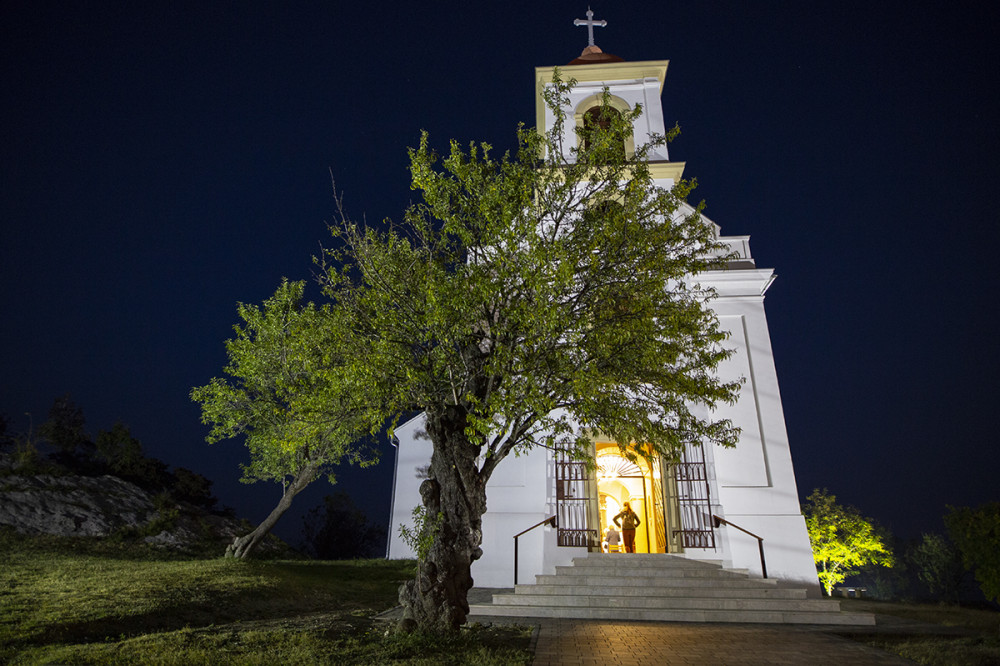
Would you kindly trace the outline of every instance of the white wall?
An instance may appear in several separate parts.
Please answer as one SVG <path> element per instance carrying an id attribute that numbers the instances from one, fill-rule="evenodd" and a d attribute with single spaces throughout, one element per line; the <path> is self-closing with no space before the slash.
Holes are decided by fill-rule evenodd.
<path id="1" fill-rule="evenodd" d="M 399 525 L 413 527 L 412 510 L 420 504 L 419 486 L 425 478 L 420 475 L 420 470 L 430 464 L 432 450 L 431 441 L 423 434 L 424 416 L 420 415 L 396 428 L 396 466 L 394 474 L 394 485 L 389 527 L 387 558 L 392 559 L 414 558 L 416 553 L 400 538 Z"/>
<path id="2" fill-rule="evenodd" d="M 735 449 L 713 448 L 716 499 L 722 517 L 763 538 L 768 576 L 807 586 L 811 593 L 819 594 L 816 571 L 800 506 L 763 301 L 765 291 L 773 279 L 773 270 L 752 268 L 699 275 L 698 281 L 717 290 L 719 298 L 711 303 L 721 325 L 731 335 L 725 344 L 738 352 L 719 367 L 722 379 L 746 378 L 737 405 L 721 405 L 715 413 L 718 417 L 731 419 L 743 431 Z M 716 531 L 724 561 L 735 568 L 745 568 L 757 575 L 762 573 L 757 540 L 731 527 L 723 527 Z"/>

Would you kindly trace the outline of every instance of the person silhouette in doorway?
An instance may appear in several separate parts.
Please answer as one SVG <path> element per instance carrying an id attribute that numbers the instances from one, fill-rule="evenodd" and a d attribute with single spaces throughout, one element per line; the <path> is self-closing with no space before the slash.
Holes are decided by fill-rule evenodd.
<path id="1" fill-rule="evenodd" d="M 626 501 L 623 506 L 623 510 L 613 518 L 614 525 L 621 527 L 621 532 L 625 547 L 626 552 L 631 553 L 635 553 L 635 536 L 636 528 L 641 524 L 639 518 L 631 508 L 630 503 Z"/>

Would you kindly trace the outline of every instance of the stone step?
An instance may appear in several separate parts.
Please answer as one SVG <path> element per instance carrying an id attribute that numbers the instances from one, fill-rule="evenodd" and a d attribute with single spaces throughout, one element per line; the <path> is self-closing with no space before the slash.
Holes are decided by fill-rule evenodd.
<path id="1" fill-rule="evenodd" d="M 723 623 L 813 624 L 820 625 L 855 625 L 874 626 L 874 615 L 861 613 L 785 611 L 729 610 L 682 610 L 545 606 L 501 606 L 485 604 L 477 604 L 470 607 L 470 614 L 484 616 L 563 618 L 641 621 Z"/>
<path id="2" fill-rule="evenodd" d="M 515 585 L 515 595 L 580 595 L 628 597 L 637 596 L 720 598 L 791 599 L 807 599 L 807 591 L 802 588 L 757 587 L 710 587 L 634 585 L 624 585 L 618 584 L 602 586 L 574 585 L 561 580 L 558 584 Z"/>
<path id="3" fill-rule="evenodd" d="M 660 554 L 613 554 L 593 553 L 585 557 L 575 558 L 571 566 L 556 566 L 554 575 L 537 575 L 535 585 L 517 585 L 513 594 L 494 594 L 493 603 L 472 605 L 473 614 L 530 617 L 548 617 L 688 622 L 782 623 L 841 625 L 874 625 L 874 615 L 841 612 L 839 602 L 834 600 L 809 599 L 805 588 L 779 587 L 775 579 L 751 578 L 746 570 L 726 570 L 717 562 L 707 562 Z"/>
<path id="4" fill-rule="evenodd" d="M 675 568 L 671 567 L 656 568 L 652 567 L 602 566 L 587 566 L 583 567 L 567 566 L 555 566 L 556 575 L 588 575 L 653 577 L 662 578 L 694 578 L 717 579 L 744 579 L 748 578 L 747 574 L 720 569 L 704 569 L 679 567 Z"/>
<path id="5" fill-rule="evenodd" d="M 625 575 L 582 575 L 572 571 L 549 575 L 536 575 L 536 584 L 606 587 L 613 586 L 646 587 L 707 587 L 730 588 L 751 588 L 756 589 L 776 587 L 775 579 L 726 578 L 690 577 L 675 577 L 648 575 L 639 576 Z"/>
<path id="6" fill-rule="evenodd" d="M 737 575 L 749 575 L 749 569 L 744 568 L 736 569 L 724 569 L 721 561 L 713 560 L 696 560 L 668 554 L 620 554 L 592 553 L 585 557 L 574 558 L 571 566 L 589 571 L 593 568 L 612 568 L 616 571 L 620 568 L 643 569 L 662 571 L 714 571 Z"/>
<path id="7" fill-rule="evenodd" d="M 660 568 L 670 567 L 696 569 L 722 569 L 721 562 L 696 560 L 668 554 L 626 553 L 592 553 L 586 556 L 573 558 L 573 566 L 582 567 L 612 565 L 617 566 L 630 566 Z"/>
<path id="8" fill-rule="evenodd" d="M 493 606 L 544 607 L 576 608 L 580 607 L 679 610 L 710 610 L 804 612 L 819 612 L 840 613 L 840 606 L 838 601 L 821 599 L 713 598 L 638 596 L 626 597 L 591 595 L 496 594 L 493 598 Z"/>

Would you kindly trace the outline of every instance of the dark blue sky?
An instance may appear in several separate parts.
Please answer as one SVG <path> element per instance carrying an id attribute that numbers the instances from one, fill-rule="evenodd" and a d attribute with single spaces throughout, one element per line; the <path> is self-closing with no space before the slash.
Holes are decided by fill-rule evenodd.
<path id="1" fill-rule="evenodd" d="M 208 446 L 189 389 L 221 373 L 237 301 L 258 302 L 272 293 L 282 276 L 307 279 L 333 210 L 330 170 L 352 216 L 397 217 L 409 200 L 405 150 L 424 128 L 440 146 L 452 137 L 510 146 L 517 121 L 534 121 L 533 67 L 566 64 L 586 45 L 586 31 L 571 25 L 587 8 L 579 2 L 483 3 L 262 3 L 44 3 L 7 0 L 0 11 L 3 95 L 0 173 L 0 408 L 23 430 L 30 411 L 38 424 L 55 396 L 69 392 L 84 409 L 91 434 L 124 420 L 153 456 L 206 474 L 223 502 L 256 521 L 277 501 L 278 486 L 237 484 L 244 449 L 235 441 Z M 1000 22 L 988 3 L 862 2 L 591 3 L 609 27 L 596 30 L 597 45 L 628 60 L 671 59 L 662 100 L 666 118 L 683 129 L 671 152 L 701 184 L 695 195 L 727 235 L 749 234 L 758 266 L 775 268 L 779 276 L 766 301 L 800 495 L 823 486 L 906 537 L 939 528 L 944 507 L 1000 500 L 995 397 L 1000 358 L 994 339 L 998 292 L 1000 109 Z M 388 510 L 393 451 L 386 446 L 386 462 L 373 471 L 340 470 L 343 485 L 379 520 Z M 315 504 L 331 488 L 318 483 L 299 508 Z M 295 538 L 300 520 L 293 515 L 279 531 Z"/>

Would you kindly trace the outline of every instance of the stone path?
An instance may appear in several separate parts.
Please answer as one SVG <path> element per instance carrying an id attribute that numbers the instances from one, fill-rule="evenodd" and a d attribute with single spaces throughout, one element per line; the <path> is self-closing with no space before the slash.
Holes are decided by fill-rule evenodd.
<path id="1" fill-rule="evenodd" d="M 898 665 L 912 662 L 829 632 L 829 627 L 813 628 L 783 625 L 705 624 L 534 619 L 539 625 L 533 666 L 633 665 L 664 665 L 677 664 L 707 666 L 730 664 L 775 664 L 806 665 L 824 663 L 836 663 L 856 665 Z"/>

